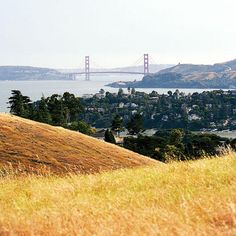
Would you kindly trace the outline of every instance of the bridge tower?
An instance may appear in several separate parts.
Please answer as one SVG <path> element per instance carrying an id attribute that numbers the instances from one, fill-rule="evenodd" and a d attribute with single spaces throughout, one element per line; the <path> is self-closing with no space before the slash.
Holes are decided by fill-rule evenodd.
<path id="1" fill-rule="evenodd" d="M 149 73 L 149 54 L 144 54 L 144 75 L 150 74 Z"/>
<path id="2" fill-rule="evenodd" d="M 89 56 L 85 56 L 85 80 L 88 81 L 90 80 L 90 60 Z"/>

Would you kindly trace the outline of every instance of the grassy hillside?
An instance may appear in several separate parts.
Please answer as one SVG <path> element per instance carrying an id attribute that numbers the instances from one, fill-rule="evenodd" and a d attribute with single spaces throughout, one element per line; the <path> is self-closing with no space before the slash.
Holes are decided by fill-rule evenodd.
<path id="1" fill-rule="evenodd" d="M 234 60 L 229 61 L 222 63 L 217 63 L 213 65 L 191 64 L 181 64 L 168 68 L 161 70 L 160 73 L 168 73 L 172 72 L 173 73 L 179 73 L 183 75 L 187 75 L 201 73 L 205 74 L 210 73 L 221 73 L 233 71 L 235 72 L 236 70 L 236 59 Z"/>
<path id="2" fill-rule="evenodd" d="M 184 75 L 194 74 L 199 73 L 206 73 L 213 72 L 217 73 L 221 72 L 225 72 L 226 68 L 223 64 L 207 65 L 203 65 L 185 64 L 180 64 L 173 67 L 165 69 L 159 72 L 160 74 L 171 73 L 178 73 Z"/>
<path id="3" fill-rule="evenodd" d="M 95 175 L 87 175 L 83 176 L 73 175 L 69 177 L 36 177 L 32 176 L 24 177 L 7 177 L 0 179 L 0 234 L 23 235 L 124 235 L 236 235 L 236 158 L 235 153 L 223 158 L 207 159 L 194 162 L 174 163 L 157 167 L 145 167 L 134 169 L 119 170 Z"/>
<path id="4" fill-rule="evenodd" d="M 41 174 L 47 172 L 62 173 L 74 171 L 82 173 L 91 173 L 122 168 L 134 167 L 157 163 L 157 162 L 148 158 L 111 144 L 106 143 L 82 134 L 57 127 L 54 127 L 13 116 L 0 114 L 0 170 L 4 166 L 10 166 L 13 171 L 33 173 L 38 172 Z"/>
<path id="5" fill-rule="evenodd" d="M 115 82 L 107 85 L 109 86 L 118 88 L 121 87 L 125 88 L 129 87 L 142 88 L 197 88 L 227 89 L 236 88 L 236 60 L 232 60 L 224 63 L 219 63 L 212 65 L 205 65 L 183 64 L 179 64 L 175 66 L 168 68 L 164 69 L 153 75 L 149 75 L 145 76 L 141 81 L 127 82 Z"/>

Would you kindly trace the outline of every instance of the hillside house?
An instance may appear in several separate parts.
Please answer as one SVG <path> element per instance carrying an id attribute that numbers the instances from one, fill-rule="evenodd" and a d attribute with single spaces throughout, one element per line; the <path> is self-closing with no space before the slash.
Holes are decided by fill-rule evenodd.
<path id="1" fill-rule="evenodd" d="M 188 120 L 190 121 L 194 121 L 201 120 L 201 117 L 196 114 L 192 114 L 188 116 Z"/>

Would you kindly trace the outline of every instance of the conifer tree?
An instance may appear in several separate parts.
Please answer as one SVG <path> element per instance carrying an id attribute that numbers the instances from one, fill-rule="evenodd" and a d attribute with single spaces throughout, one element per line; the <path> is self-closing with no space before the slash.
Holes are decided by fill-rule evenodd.
<path id="1" fill-rule="evenodd" d="M 50 112 L 49 112 L 46 100 L 43 96 L 39 102 L 37 109 L 37 111 L 36 120 L 40 122 L 51 124 L 52 120 Z"/>
<path id="2" fill-rule="evenodd" d="M 116 144 L 116 141 L 114 136 L 111 131 L 112 130 L 107 129 L 105 133 L 104 141 L 105 140 L 107 142 L 111 143 Z"/>
<path id="3" fill-rule="evenodd" d="M 130 134 L 135 135 L 133 134 L 138 134 L 142 129 L 143 131 L 143 122 L 142 115 L 140 114 L 134 114 L 136 115 L 132 116 L 130 121 L 128 122 L 127 127 L 128 130 Z"/>
<path id="4" fill-rule="evenodd" d="M 29 97 L 27 96 L 23 96 L 19 90 L 12 90 L 12 95 L 9 99 L 10 109 L 10 113 L 15 115 L 23 117 L 28 118 L 30 114 L 30 102 L 31 102 Z"/>
<path id="5" fill-rule="evenodd" d="M 112 121 L 112 130 L 117 132 L 119 137 L 119 133 L 122 131 L 123 127 L 123 121 L 122 117 L 121 117 L 118 115 L 116 115 Z"/>

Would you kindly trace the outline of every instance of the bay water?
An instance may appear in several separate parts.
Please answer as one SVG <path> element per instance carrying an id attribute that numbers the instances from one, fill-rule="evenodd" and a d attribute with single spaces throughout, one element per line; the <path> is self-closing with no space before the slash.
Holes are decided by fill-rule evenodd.
<path id="1" fill-rule="evenodd" d="M 57 81 L 53 80 L 41 81 L 0 81 L 0 112 L 9 112 L 8 105 L 8 99 L 11 95 L 11 90 L 21 90 L 22 94 L 30 97 L 33 102 L 39 99 L 43 96 L 47 97 L 53 94 L 61 94 L 61 95 L 65 92 L 69 92 L 74 94 L 77 96 L 81 96 L 85 94 L 94 94 L 98 92 L 102 87 L 105 91 L 114 92 L 118 92 L 118 88 L 113 88 L 105 86 L 109 83 L 120 81 L 128 81 L 141 80 L 143 76 L 137 75 L 129 75 L 121 76 L 117 75 L 111 76 L 105 76 L 100 75 L 96 76 L 91 76 L 90 81 L 85 81 L 83 76 L 79 77 L 77 80 L 63 80 Z M 149 93 L 154 90 L 161 94 L 166 93 L 170 90 L 174 92 L 177 88 L 171 89 L 167 88 L 158 88 L 138 89 L 137 87 L 136 91 L 140 91 Z M 186 94 L 196 92 L 201 92 L 205 89 L 178 89 Z M 124 92 L 127 92 L 127 89 L 124 89 Z"/>

